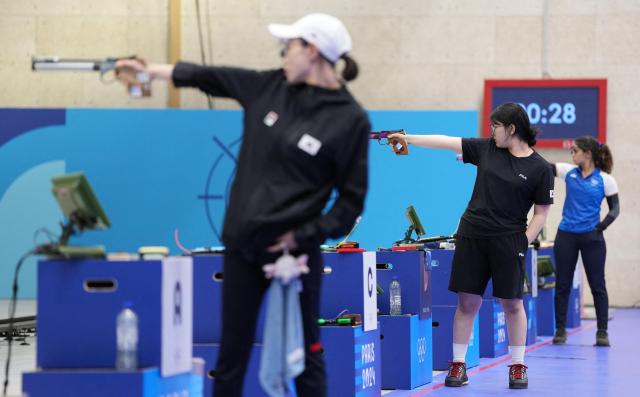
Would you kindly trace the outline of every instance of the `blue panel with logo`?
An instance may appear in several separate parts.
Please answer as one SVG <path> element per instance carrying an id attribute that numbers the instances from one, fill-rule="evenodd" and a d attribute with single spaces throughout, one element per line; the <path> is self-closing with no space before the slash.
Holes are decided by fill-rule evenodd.
<path id="1" fill-rule="evenodd" d="M 175 254 L 179 252 L 174 240 L 174 231 L 178 228 L 181 244 L 188 248 L 220 245 L 222 224 L 241 144 L 242 112 L 237 110 L 47 109 L 3 109 L 0 118 L 0 224 L 13 226 L 0 229 L 0 241 L 4 242 L 0 254 L 0 263 L 14 263 L 33 246 L 33 232 L 44 227 L 57 234 L 62 215 L 51 193 L 50 177 L 81 170 L 85 172 L 112 223 L 112 229 L 75 236 L 70 241 L 74 244 L 104 244 L 108 251 L 136 252 L 140 245 L 165 245 Z M 395 156 L 388 146 L 370 141 L 369 191 L 361 224 L 350 238 L 368 249 L 389 245 L 402 236 L 408 225 L 403 209 L 414 203 L 430 236 L 452 233 L 471 193 L 476 167 L 462 164 L 451 151 L 414 148 L 409 156 Z M 477 137 L 478 117 L 477 111 L 370 111 L 373 130 L 404 128 L 410 131 L 433 131 L 470 137 Z M 20 297 L 36 297 L 35 259 L 25 261 L 20 280 Z M 415 183 L 408 187 L 405 178 L 398 178 L 398 170 L 430 170 L 430 183 Z M 0 298 L 10 295 L 13 266 L 0 267 Z"/>
<path id="2" fill-rule="evenodd" d="M 399 316 L 379 315 L 381 337 L 382 355 L 382 389 L 413 389 L 432 381 L 432 369 L 433 356 L 432 341 L 432 325 L 431 318 L 420 320 L 417 315 L 405 315 Z"/>
<path id="3" fill-rule="evenodd" d="M 35 397 L 112 397 L 117 396 L 140 397 L 189 396 L 203 396 L 203 376 L 187 373 L 166 377 L 161 377 L 159 369 L 155 367 L 132 371 L 98 370 L 94 369 L 78 370 L 60 370 L 50 371 L 44 370 L 24 373 L 22 377 L 22 390 L 24 396 Z"/>
<path id="4" fill-rule="evenodd" d="M 380 251 L 376 252 L 377 272 L 377 282 L 383 291 L 378 297 L 379 314 L 390 314 L 389 284 L 395 279 L 400 283 L 401 291 L 401 310 L 402 314 L 418 315 L 420 319 L 427 319 L 431 317 L 431 283 L 430 252 L 419 250 L 415 251 Z"/>
<path id="5" fill-rule="evenodd" d="M 327 377 L 327 396 L 377 397 L 381 395 L 381 356 L 380 333 L 379 327 L 373 331 L 362 332 L 362 326 L 326 326 L 321 328 L 321 339 L 324 349 L 324 355 Z"/>
<path id="6" fill-rule="evenodd" d="M 452 358 L 453 328 L 453 321 L 456 309 L 456 306 L 434 306 L 432 308 L 433 343 L 433 370 L 446 370 Z M 470 338 L 466 358 L 466 362 L 467 368 L 473 367 L 479 365 L 480 349 L 479 316 L 476 316 L 473 331 Z"/>
<path id="7" fill-rule="evenodd" d="M 223 270 L 223 255 L 194 255 L 193 260 L 193 331 L 193 343 L 220 343 L 222 326 L 221 316 L 222 308 L 222 286 L 224 281 Z M 255 342 L 261 342 L 263 337 L 264 317 L 266 302 L 266 294 L 257 320 Z"/>
<path id="8" fill-rule="evenodd" d="M 507 329 L 505 313 L 498 299 L 483 300 L 479 313 L 479 335 L 480 339 L 479 343 L 480 357 L 498 357 L 508 353 L 508 348 Z"/>

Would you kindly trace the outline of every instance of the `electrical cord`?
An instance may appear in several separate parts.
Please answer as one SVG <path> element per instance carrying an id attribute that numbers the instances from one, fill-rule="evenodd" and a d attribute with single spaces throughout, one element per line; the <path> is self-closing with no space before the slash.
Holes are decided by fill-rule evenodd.
<path id="1" fill-rule="evenodd" d="M 57 241 L 59 240 L 60 236 L 56 236 L 53 232 L 46 228 L 43 227 L 36 230 L 33 237 L 34 246 L 39 246 L 38 240 L 38 236 L 41 234 L 45 234 L 48 239 L 47 244 L 52 244 Z"/>
<path id="2" fill-rule="evenodd" d="M 7 392 L 9 381 L 9 373 L 12 349 L 13 331 L 13 326 L 17 304 L 18 284 L 18 278 L 20 269 L 27 258 L 39 252 L 38 248 L 29 251 L 21 257 L 17 263 L 15 270 L 12 291 L 12 295 L 9 306 L 9 324 L 7 332 L 7 339 L 8 343 L 7 350 L 7 356 L 5 370 L 5 380 L 3 386 L 3 396 L 7 396 Z"/>

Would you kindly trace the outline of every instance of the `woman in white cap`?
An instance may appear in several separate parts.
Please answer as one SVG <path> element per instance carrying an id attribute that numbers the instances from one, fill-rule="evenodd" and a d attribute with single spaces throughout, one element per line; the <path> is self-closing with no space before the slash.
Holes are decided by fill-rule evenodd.
<path id="1" fill-rule="evenodd" d="M 176 87 L 196 87 L 210 95 L 236 99 L 244 109 L 244 134 L 224 224 L 222 239 L 225 246 L 221 349 L 216 367 L 215 396 L 241 396 L 243 380 L 255 333 L 256 320 L 263 296 L 269 284 L 262 270 L 264 264 L 271 263 L 286 249 L 296 256 L 307 255 L 309 272 L 301 276 L 303 287 L 300 297 L 305 343 L 305 370 L 295 380 L 297 395 L 302 396 L 326 396 L 325 372 L 317 322 L 319 309 L 322 263 L 319 247 L 327 238 L 336 238 L 346 233 L 362 210 L 367 189 L 368 137 L 370 126 L 367 115 L 343 84 L 357 76 L 357 64 L 347 55 L 351 48 L 351 38 L 345 27 L 337 18 L 323 14 L 310 14 L 289 25 L 269 25 L 269 31 L 283 43 L 283 69 L 258 71 L 237 68 L 204 66 L 180 62 L 175 65 L 149 64 L 136 60 L 122 60 L 117 65 L 118 69 L 148 73 L 152 79 L 171 80 Z M 323 211 L 333 190 L 337 191 L 338 197 L 328 211 Z M 341 59 L 345 61 L 341 79 L 336 73 L 335 65 Z M 121 80 L 126 83 L 129 73 L 121 73 Z"/>

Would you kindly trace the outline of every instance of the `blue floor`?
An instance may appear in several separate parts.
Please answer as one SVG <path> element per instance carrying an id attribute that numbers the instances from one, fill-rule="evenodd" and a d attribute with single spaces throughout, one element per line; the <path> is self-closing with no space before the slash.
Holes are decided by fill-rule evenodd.
<path id="1" fill-rule="evenodd" d="M 529 368 L 529 390 L 509 390 L 508 385 L 508 367 L 510 360 L 509 355 L 491 359 L 481 359 L 479 367 L 470 369 L 468 373 L 470 381 L 469 385 L 458 388 L 443 387 L 446 373 L 437 374 L 431 384 L 409 391 L 398 390 L 385 394 L 385 397 L 452 396 L 489 396 L 493 397 L 519 395 L 539 396 L 550 397 L 555 396 L 572 397 L 629 396 L 640 397 L 640 389 L 635 381 L 640 380 L 640 367 L 637 362 L 640 357 L 640 343 L 638 343 L 640 328 L 640 309 L 616 309 L 609 324 L 609 335 L 612 348 L 594 347 L 596 326 L 594 321 L 583 321 L 582 327 L 570 330 L 567 344 L 559 346 L 552 345 L 550 337 L 539 338 L 539 342 L 529 347 L 525 358 L 526 364 Z"/>

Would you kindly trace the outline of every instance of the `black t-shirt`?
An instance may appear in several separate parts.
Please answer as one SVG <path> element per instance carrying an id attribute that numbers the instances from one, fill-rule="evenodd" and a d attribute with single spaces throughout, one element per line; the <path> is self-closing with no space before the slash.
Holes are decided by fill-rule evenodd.
<path id="1" fill-rule="evenodd" d="M 515 157 L 506 149 L 498 148 L 492 138 L 462 138 L 463 162 L 477 165 L 477 174 L 472 196 L 458 228 L 458 235 L 474 238 L 491 238 L 526 231 L 528 212 L 533 204 L 544 205 L 553 204 L 554 188 L 554 178 L 552 165 L 536 152 L 526 157 Z"/>

